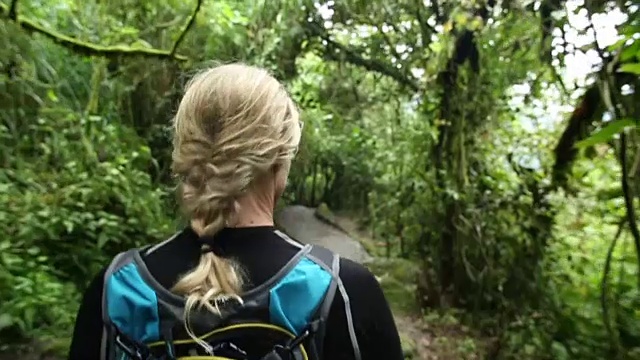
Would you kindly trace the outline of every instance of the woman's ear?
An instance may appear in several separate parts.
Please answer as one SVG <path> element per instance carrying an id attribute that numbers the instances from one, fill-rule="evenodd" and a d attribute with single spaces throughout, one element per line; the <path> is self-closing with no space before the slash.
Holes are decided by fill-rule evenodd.
<path id="1" fill-rule="evenodd" d="M 286 187 L 289 173 L 289 168 L 287 163 L 277 163 L 272 168 L 274 172 L 273 174 L 274 178 L 275 192 L 276 199 L 280 197 L 283 194 Z"/>

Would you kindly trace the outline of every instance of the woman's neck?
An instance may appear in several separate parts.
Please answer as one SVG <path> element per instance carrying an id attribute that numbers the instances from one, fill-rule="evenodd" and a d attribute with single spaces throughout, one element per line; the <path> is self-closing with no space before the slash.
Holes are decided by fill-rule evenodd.
<path id="1" fill-rule="evenodd" d="M 246 196 L 238 201 L 238 212 L 227 226 L 233 228 L 244 227 L 269 226 L 274 226 L 273 213 L 274 203 L 268 196 Z"/>
<path id="2" fill-rule="evenodd" d="M 274 226 L 274 222 L 272 217 L 269 218 L 256 217 L 252 218 L 240 219 L 228 227 L 233 228 L 254 227 L 265 226 Z"/>

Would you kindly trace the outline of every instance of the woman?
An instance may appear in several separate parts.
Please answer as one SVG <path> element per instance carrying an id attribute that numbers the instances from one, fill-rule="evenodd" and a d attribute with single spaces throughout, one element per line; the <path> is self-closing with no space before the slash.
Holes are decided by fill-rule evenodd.
<path id="1" fill-rule="evenodd" d="M 189 83 L 174 120 L 174 142 L 172 170 L 179 181 L 179 199 L 185 214 L 190 220 L 190 226 L 168 240 L 155 246 L 142 258 L 148 270 L 160 285 L 186 298 L 187 309 L 202 306 L 214 313 L 219 300 L 233 298 L 265 282 L 277 273 L 300 249 L 296 244 L 283 238 L 274 228 L 273 215 L 275 204 L 285 189 L 291 162 L 297 150 L 301 136 L 301 124 L 296 106 L 282 85 L 264 70 L 241 64 L 229 64 L 211 68 L 194 77 Z M 336 296 L 330 306 L 323 346 L 324 359 L 354 359 L 354 353 L 348 330 L 346 309 L 350 308 L 355 332 L 362 359 L 403 359 L 400 341 L 392 315 L 378 282 L 364 266 L 341 258 L 339 276 L 349 297 L 350 307 L 346 307 L 343 298 Z M 103 270 L 95 278 L 87 289 L 78 313 L 69 356 L 70 360 L 86 360 L 99 359 L 103 326 L 102 314 Z"/>

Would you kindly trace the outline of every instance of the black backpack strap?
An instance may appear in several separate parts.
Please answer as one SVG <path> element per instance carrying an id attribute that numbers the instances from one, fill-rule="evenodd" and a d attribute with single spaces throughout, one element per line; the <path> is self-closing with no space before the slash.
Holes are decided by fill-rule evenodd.
<path id="1" fill-rule="evenodd" d="M 323 359 L 324 342 L 326 330 L 326 324 L 331 307 L 338 287 L 339 271 L 339 256 L 325 248 L 314 245 L 309 255 L 312 259 L 332 275 L 332 279 L 324 299 L 319 308 L 316 318 L 317 324 L 317 328 L 313 339 L 311 351 L 315 353 L 317 359 Z"/>
<path id="2" fill-rule="evenodd" d="M 140 249 L 140 253 L 145 257 L 154 252 L 165 245 L 176 239 L 182 232 L 177 232 L 172 235 L 172 236 L 165 240 L 159 243 L 153 245 L 149 245 L 144 247 Z"/>
<path id="3" fill-rule="evenodd" d="M 125 339 L 124 334 L 120 334 L 118 330 L 111 320 L 108 313 L 108 281 L 113 273 L 117 271 L 125 265 L 133 261 L 135 254 L 142 251 L 146 251 L 149 247 L 148 246 L 141 248 L 136 248 L 120 253 L 115 256 L 106 270 L 103 278 L 102 299 L 102 316 L 103 328 L 100 351 L 100 360 L 115 360 L 115 350 L 117 343 L 123 339 L 127 340 L 127 344 L 121 343 L 122 346 L 130 345 L 129 339 Z M 139 344 L 131 344 L 138 348 Z M 142 357 L 141 353 L 139 356 Z"/>
<path id="4" fill-rule="evenodd" d="M 322 354 L 326 329 L 326 324 L 336 292 L 339 290 L 344 302 L 348 329 L 353 349 L 355 360 L 361 360 L 361 355 L 353 322 L 349 298 L 339 276 L 340 268 L 340 257 L 333 252 L 325 248 L 318 246 L 313 246 L 308 256 L 309 257 L 328 271 L 332 276 L 332 280 L 324 299 L 318 311 L 316 318 L 318 328 L 314 338 L 313 346 L 315 347 L 315 352 L 318 356 L 318 359 L 322 359 Z"/>
<path id="5" fill-rule="evenodd" d="M 122 252 L 115 256 L 106 270 L 103 278 L 102 299 L 102 315 L 103 329 L 101 341 L 100 356 L 100 360 L 113 360 L 115 357 L 114 349 L 115 343 L 115 329 L 108 315 L 107 294 L 107 282 L 111 275 L 126 262 L 127 255 L 130 255 L 129 252 Z"/>
<path id="6" fill-rule="evenodd" d="M 353 349 L 354 357 L 355 360 L 361 360 L 361 355 L 357 338 L 355 331 L 349 298 L 345 288 L 341 280 L 338 278 L 337 282 L 338 284 L 338 288 L 343 299 L 344 304 L 347 323 L 349 334 Z M 336 266 L 336 271 L 339 272 L 339 265 Z"/>

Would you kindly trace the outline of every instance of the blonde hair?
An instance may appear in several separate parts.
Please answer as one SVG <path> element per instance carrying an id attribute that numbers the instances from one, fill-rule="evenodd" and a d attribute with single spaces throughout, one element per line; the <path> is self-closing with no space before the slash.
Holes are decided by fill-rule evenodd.
<path id="1" fill-rule="evenodd" d="M 278 166 L 288 168 L 297 148 L 301 136 L 298 110 L 284 87 L 264 69 L 236 63 L 209 68 L 198 74 L 188 83 L 173 122 L 174 130 L 172 161 L 172 171 L 179 180 L 179 201 L 184 212 L 191 221 L 192 226 L 199 235 L 213 235 L 227 225 L 238 212 L 238 197 L 246 193 L 255 180 Z M 194 270 L 184 275 L 173 287 L 173 291 L 186 297 L 185 321 L 186 331 L 201 345 L 210 351 L 210 346 L 202 341 L 198 341 L 190 326 L 189 315 L 195 306 L 204 307 L 213 313 L 220 313 L 219 303 L 232 299 L 242 302 L 240 297 L 243 281 L 238 264 L 208 251 L 201 255 L 199 263 Z"/>

